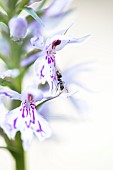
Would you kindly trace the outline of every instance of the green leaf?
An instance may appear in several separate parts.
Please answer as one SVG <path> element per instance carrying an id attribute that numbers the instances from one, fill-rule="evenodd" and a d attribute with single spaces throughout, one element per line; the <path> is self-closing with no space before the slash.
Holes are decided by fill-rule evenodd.
<path id="1" fill-rule="evenodd" d="M 6 11 L 5 12 L 9 9 L 8 8 L 3 0 L 0 0 L 0 12 L 2 7 L 2 10 Z"/>
<path id="2" fill-rule="evenodd" d="M 7 13 L 5 13 L 5 10 L 4 12 L 0 6 L 0 22 L 2 22 L 6 24 L 7 24 L 8 20 Z"/>
<path id="3" fill-rule="evenodd" d="M 16 6 L 17 9 L 22 8 L 28 4 L 29 2 L 29 0 L 21 0 L 20 2 L 19 0 Z M 14 1 L 15 0 L 13 0 L 13 1 Z"/>
<path id="4" fill-rule="evenodd" d="M 40 24 L 44 26 L 43 22 L 42 21 L 37 14 L 33 9 L 28 7 L 25 7 L 21 10 L 24 10 L 30 15 Z"/>

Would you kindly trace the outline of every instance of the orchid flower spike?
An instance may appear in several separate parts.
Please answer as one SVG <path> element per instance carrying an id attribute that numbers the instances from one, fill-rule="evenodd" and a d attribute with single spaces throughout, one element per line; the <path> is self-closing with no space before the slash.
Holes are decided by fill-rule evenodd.
<path id="1" fill-rule="evenodd" d="M 43 99 L 43 97 L 42 92 L 38 89 L 36 87 L 32 86 L 33 87 L 29 87 L 26 89 L 20 94 L 17 92 L 10 89 L 1 87 L 0 90 L 0 95 L 9 97 L 10 99 L 19 100 L 21 101 L 21 105 L 13 110 L 9 111 L 6 115 L 5 120 L 1 126 L 10 139 L 14 139 L 17 132 L 19 131 L 21 132 L 21 136 L 23 143 L 23 147 L 26 151 L 28 149 L 31 143 L 34 136 L 35 136 L 40 140 L 38 141 L 42 141 L 45 139 L 50 137 L 51 135 L 51 129 L 48 124 L 46 120 L 37 112 L 36 107 Z"/>
<path id="2" fill-rule="evenodd" d="M 34 67 L 36 75 L 40 80 L 42 84 L 45 84 L 45 82 L 48 82 L 50 88 L 50 92 L 52 92 L 52 94 L 55 90 L 56 92 L 56 88 L 58 84 L 57 72 L 55 56 L 57 51 L 61 50 L 64 47 L 68 44 L 71 43 L 79 43 L 83 41 L 89 37 L 89 35 L 85 36 L 81 38 L 74 38 L 73 36 L 65 34 L 67 30 L 64 30 L 50 37 L 44 42 L 43 37 L 40 35 L 36 36 L 32 38 L 31 39 L 31 44 L 42 51 L 42 56 L 37 59 L 34 65 Z"/>

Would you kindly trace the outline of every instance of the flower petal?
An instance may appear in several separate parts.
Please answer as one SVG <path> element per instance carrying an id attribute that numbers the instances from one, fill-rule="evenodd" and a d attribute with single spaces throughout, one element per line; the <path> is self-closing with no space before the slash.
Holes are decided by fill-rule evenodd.
<path id="1" fill-rule="evenodd" d="M 69 84 L 74 84 L 72 85 L 77 86 L 89 92 L 93 92 L 93 90 L 92 90 L 83 83 L 80 79 L 80 74 L 83 74 L 84 72 L 88 72 L 92 71 L 93 67 L 92 63 L 90 62 L 86 62 L 88 63 L 83 63 L 77 64 L 70 68 L 66 69 L 63 73 L 63 77 L 64 81 L 68 83 Z"/>
<path id="2" fill-rule="evenodd" d="M 72 1 L 73 0 L 61 0 L 63 1 L 59 0 L 54 0 L 56 1 L 53 0 L 53 4 L 52 2 L 51 4 L 46 10 L 46 15 L 52 16 L 55 15 L 59 15 L 59 13 L 61 13 L 65 7 L 69 5 Z"/>
<path id="3" fill-rule="evenodd" d="M 43 37 L 40 35 L 36 36 L 35 35 L 32 39 L 31 37 L 31 44 L 37 48 L 38 49 L 43 50 L 44 46 L 44 44 Z"/>
<path id="4" fill-rule="evenodd" d="M 26 90 L 23 90 L 21 95 L 21 99 L 23 102 L 28 99 L 28 95 L 31 94 L 33 97 L 33 102 L 37 102 L 42 100 L 43 99 L 43 95 L 41 91 L 41 89 L 40 91 L 34 83 L 33 85 L 27 86 L 28 87 L 24 89 Z"/>
<path id="5" fill-rule="evenodd" d="M 25 127 L 24 131 L 21 131 L 21 138 L 23 142 L 23 146 L 24 150 L 28 150 L 28 149 L 30 146 L 32 142 L 33 138 L 33 133 L 32 129 L 28 128 L 30 129 L 26 128 Z"/>
<path id="6" fill-rule="evenodd" d="M 8 88 L 0 86 L 0 95 L 6 96 L 12 99 L 19 100 L 21 99 L 21 94 L 20 94 L 17 92 Z"/>
<path id="7" fill-rule="evenodd" d="M 56 89 L 57 83 L 56 69 L 55 64 L 56 66 L 55 59 L 54 60 L 52 59 L 48 56 L 46 58 L 42 57 L 42 58 L 37 59 L 34 65 L 35 72 L 37 77 L 38 77 L 42 84 L 45 84 L 47 81 L 50 87 L 50 91 L 54 91 Z"/>
<path id="8" fill-rule="evenodd" d="M 20 113 L 20 107 L 19 107 L 15 109 L 10 111 L 6 114 L 5 120 L 2 127 L 3 129 L 10 139 L 14 139 L 15 136 L 17 131 L 18 131 L 22 128 L 23 124 L 21 123 L 23 123 L 20 118 L 21 114 Z"/>
<path id="9" fill-rule="evenodd" d="M 52 133 L 51 129 L 47 121 L 38 113 L 35 114 L 36 122 L 36 123 L 33 127 L 35 134 L 38 138 L 40 141 L 46 140 L 45 139 L 50 137 Z"/>
<path id="10" fill-rule="evenodd" d="M 34 62 L 38 57 L 38 56 L 39 55 L 35 54 L 31 56 L 22 60 L 20 63 L 21 66 L 24 67 L 25 67 Z"/>
<path id="11" fill-rule="evenodd" d="M 90 35 L 85 36 L 80 38 L 74 38 L 73 36 L 67 35 L 57 35 L 53 36 L 47 39 L 46 44 L 46 46 L 50 46 L 50 44 L 52 49 L 53 44 L 56 51 L 61 50 L 63 48 L 65 48 L 63 47 L 69 43 L 78 43 L 82 42 L 87 39 Z M 55 42 L 58 41 L 61 43 L 57 44 L 54 45 L 54 41 Z"/>

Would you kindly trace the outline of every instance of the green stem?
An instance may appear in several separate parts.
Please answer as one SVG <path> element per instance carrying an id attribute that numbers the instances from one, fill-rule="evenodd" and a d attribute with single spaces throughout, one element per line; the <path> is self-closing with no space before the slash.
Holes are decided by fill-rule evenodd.
<path id="1" fill-rule="evenodd" d="M 22 143 L 21 136 L 20 132 L 18 132 L 14 141 L 12 141 L 13 148 L 15 146 L 16 149 L 17 147 L 17 151 L 16 152 L 12 150 L 10 150 L 11 153 L 15 160 L 15 170 L 26 170 L 25 161 L 25 151 L 23 149 Z"/>
<path id="2" fill-rule="evenodd" d="M 16 165 L 16 170 L 25 170 L 26 169 L 25 166 L 25 154 L 23 150 L 21 150 L 21 151 L 18 155 L 17 153 L 15 157 Z"/>
<path id="3" fill-rule="evenodd" d="M 2 146 L 0 146 L 0 149 L 6 149 L 10 152 L 13 157 L 15 161 L 15 170 L 26 170 L 26 166 L 25 165 L 26 162 L 25 157 L 25 151 L 23 149 L 22 143 L 21 136 L 20 132 L 17 132 L 15 139 L 16 140 L 10 140 L 1 128 L 0 127 L 0 132 L 1 136 L 3 136 L 7 144 L 7 145 L 6 147 Z"/>

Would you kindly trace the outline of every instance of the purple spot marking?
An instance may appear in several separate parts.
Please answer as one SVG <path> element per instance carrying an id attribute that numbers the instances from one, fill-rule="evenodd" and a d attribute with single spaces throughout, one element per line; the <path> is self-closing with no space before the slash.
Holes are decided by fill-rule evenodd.
<path id="1" fill-rule="evenodd" d="M 42 73 L 44 69 L 44 64 L 42 68 L 40 71 L 41 77 L 44 77 L 43 73 Z"/>
<path id="2" fill-rule="evenodd" d="M 26 118 L 28 116 L 29 108 L 26 108 Z"/>
<path id="3" fill-rule="evenodd" d="M 52 62 L 55 62 L 55 59 L 53 58 L 51 58 Z"/>
<path id="4" fill-rule="evenodd" d="M 56 40 L 54 42 L 53 40 L 52 46 L 52 50 L 54 48 L 61 43 L 61 40 Z"/>
<path id="5" fill-rule="evenodd" d="M 32 109 L 32 122 L 30 119 L 31 123 L 35 124 L 35 120 L 34 109 Z"/>
<path id="6" fill-rule="evenodd" d="M 16 124 L 18 117 L 14 120 L 14 124 L 13 125 L 16 130 L 16 127 L 17 129 Z"/>
<path id="7" fill-rule="evenodd" d="M 38 128 L 37 132 L 44 132 L 46 134 L 42 129 L 40 122 L 38 120 L 39 130 Z"/>
<path id="8" fill-rule="evenodd" d="M 13 130 L 12 126 L 9 124 L 7 124 L 8 129 L 11 131 Z"/>
<path id="9" fill-rule="evenodd" d="M 20 111 L 22 110 L 22 117 L 24 118 L 25 117 L 24 113 L 25 109 L 25 105 L 23 108 L 23 111 L 21 108 Z"/>
<path id="10" fill-rule="evenodd" d="M 35 42 L 39 40 L 39 37 L 38 37 L 33 41 Z M 34 42 L 33 45 L 34 46 L 35 46 Z"/>
<path id="11" fill-rule="evenodd" d="M 27 121 L 25 121 L 25 124 L 26 124 L 27 128 L 29 128 L 32 122 L 33 124 L 35 124 L 35 115 L 34 115 L 34 109 L 32 109 L 32 115 L 31 115 L 31 112 L 30 112 L 31 110 L 29 109 L 29 115 L 31 119 L 30 119 L 29 124 L 27 124 Z M 31 117 L 32 116 L 32 117 Z"/>
<path id="12" fill-rule="evenodd" d="M 52 63 L 51 62 L 51 59 L 49 57 L 48 59 L 48 64 Z"/>
<path id="13" fill-rule="evenodd" d="M 0 92 L 0 94 L 3 94 L 8 97 L 12 98 L 12 96 L 5 92 Z"/>
<path id="14" fill-rule="evenodd" d="M 31 123 L 30 121 L 28 125 L 26 120 L 25 123 L 28 129 L 30 127 Z"/>

